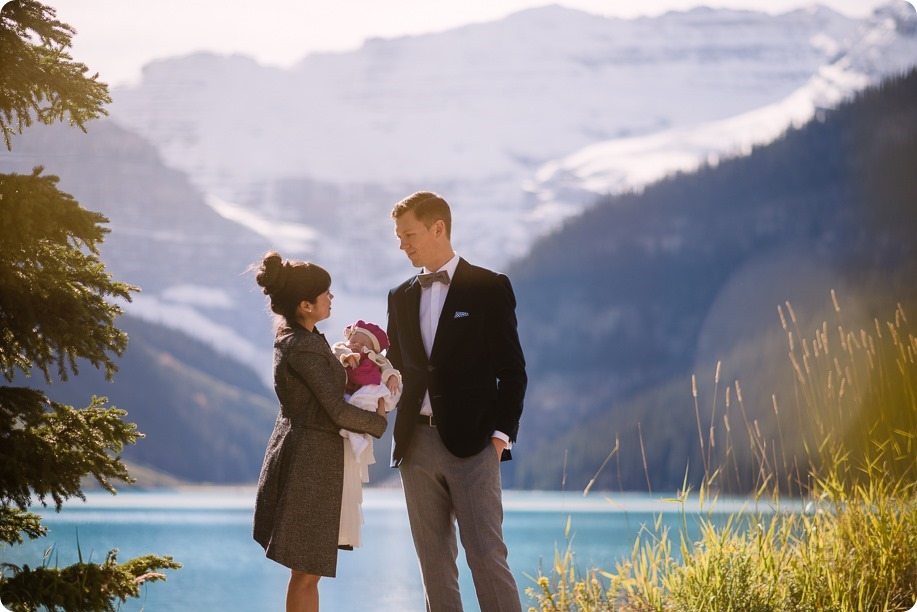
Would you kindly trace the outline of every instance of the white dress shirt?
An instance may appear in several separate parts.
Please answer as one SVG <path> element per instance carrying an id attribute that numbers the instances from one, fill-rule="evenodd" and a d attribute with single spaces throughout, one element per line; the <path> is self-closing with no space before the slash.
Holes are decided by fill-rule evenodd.
<path id="1" fill-rule="evenodd" d="M 421 288 L 420 307 L 420 329 L 423 343 L 427 356 L 430 357 L 441 313 L 450 285 L 446 285 L 440 282 L 435 282 L 426 288 Z M 458 254 L 454 254 L 452 258 L 437 270 L 430 270 L 424 267 L 423 273 L 447 271 L 451 282 L 454 277 L 460 258 Z M 425 415 L 431 415 L 432 411 L 429 390 L 425 393 L 420 414 Z M 507 443 L 507 448 L 511 448 L 509 438 L 504 432 L 496 431 L 492 435 Z"/>

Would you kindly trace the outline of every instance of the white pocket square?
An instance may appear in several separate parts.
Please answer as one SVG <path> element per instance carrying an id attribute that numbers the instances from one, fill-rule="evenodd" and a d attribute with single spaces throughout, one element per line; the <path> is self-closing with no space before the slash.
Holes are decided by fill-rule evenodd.
<path id="1" fill-rule="evenodd" d="M 454 315 L 454 318 L 459 318 L 468 317 L 469 313 L 468 312 L 460 311 L 456 311 Z"/>

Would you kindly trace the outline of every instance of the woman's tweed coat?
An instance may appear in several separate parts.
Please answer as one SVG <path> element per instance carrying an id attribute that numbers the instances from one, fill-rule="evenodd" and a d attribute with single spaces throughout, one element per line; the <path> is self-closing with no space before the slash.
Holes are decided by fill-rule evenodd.
<path id="1" fill-rule="evenodd" d="M 314 575 L 335 577 L 343 481 L 344 439 L 338 432 L 342 428 L 379 437 L 385 431 L 386 421 L 381 415 L 351 406 L 343 400 L 346 373 L 342 365 L 333 355 L 323 335 L 298 327 L 281 329 L 274 343 L 274 386 L 281 408 L 266 450 L 258 486 L 254 518 L 253 536 L 265 549 L 267 557 L 287 567 Z"/>

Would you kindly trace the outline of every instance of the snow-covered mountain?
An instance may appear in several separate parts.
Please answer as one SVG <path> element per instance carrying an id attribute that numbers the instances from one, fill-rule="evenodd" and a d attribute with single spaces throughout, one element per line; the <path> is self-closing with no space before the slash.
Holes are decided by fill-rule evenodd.
<path id="1" fill-rule="evenodd" d="M 911 7 L 900 0 L 866 20 L 851 19 L 820 6 L 775 16 L 747 11 L 700 9 L 632 20 L 611 19 L 555 6 L 524 11 L 496 21 L 429 35 L 370 40 L 355 52 L 310 55 L 290 70 L 265 67 L 246 57 L 203 54 L 158 61 L 146 67 L 139 85 L 113 91 L 112 120 L 154 144 L 164 163 L 188 175 L 210 209 L 245 233 L 218 246 L 207 240 L 208 257 L 219 258 L 220 247 L 234 260 L 258 258 L 240 245 L 270 245 L 286 256 L 311 259 L 327 267 L 334 277 L 335 315 L 324 328 L 331 340 L 351 319 L 385 320 L 385 292 L 413 271 L 397 248 L 388 216 L 392 203 L 420 188 L 440 191 L 455 208 L 454 242 L 459 253 L 478 263 L 498 268 L 526 253 L 533 241 L 591 203 L 595 193 L 631 186 L 768 139 L 898 67 L 917 63 Z M 237 273 L 207 275 L 196 292 L 187 279 L 169 285 L 166 273 L 150 276 L 132 309 L 142 316 L 176 324 L 203 337 L 224 332 L 197 319 L 216 303 L 250 345 L 232 351 L 255 354 L 266 378 L 264 311 L 234 297 L 253 293 L 252 280 Z M 170 230 L 174 219 L 149 230 Z"/>
<path id="2" fill-rule="evenodd" d="M 170 163 L 193 172 L 203 186 L 218 189 L 295 176 L 332 183 L 418 181 L 475 181 L 528 173 L 533 166 L 602 139 L 651 133 L 669 127 L 721 118 L 759 107 L 790 94 L 849 43 L 859 24 L 823 8 L 773 17 L 757 13 L 701 9 L 649 19 L 625 20 L 605 18 L 555 6 L 519 12 L 498 22 L 468 26 L 442 33 L 368 42 L 357 52 L 308 56 L 291 71 L 261 67 L 247 58 L 201 55 L 148 65 L 139 86 L 116 92 L 112 116 L 156 142 Z"/>
<path id="3" fill-rule="evenodd" d="M 333 267 L 352 270 L 377 290 L 406 275 L 405 262 L 389 240 L 360 250 L 372 252 L 363 263 L 341 254 L 340 242 L 355 222 L 387 238 L 392 233 L 386 214 L 393 202 L 419 188 L 439 189 L 457 209 L 456 238 L 459 249 L 485 264 L 500 266 L 510 258 L 524 254 L 533 238 L 557 225 L 559 219 L 524 189 L 542 166 L 599 142 L 647 135 L 735 116 L 782 100 L 801 87 L 854 42 L 862 23 L 821 7 L 774 16 L 754 12 L 702 9 L 631 20 L 611 19 L 555 6 L 524 11 L 492 23 L 472 25 L 437 34 L 369 41 L 357 52 L 310 55 L 291 71 L 261 67 L 248 58 L 198 55 L 148 65 L 138 86 L 115 91 L 112 118 L 154 142 L 170 165 L 187 171 L 203 190 L 225 203 L 257 213 L 261 221 L 306 223 L 317 230 L 317 239 L 300 242 L 297 254 L 319 257 Z"/>
<path id="4" fill-rule="evenodd" d="M 614 194 L 637 189 L 673 173 L 694 171 L 703 163 L 714 164 L 723 157 L 749 153 L 753 146 L 769 143 L 791 126 L 800 126 L 866 86 L 903 72 L 917 62 L 917 13 L 911 5 L 902 1 L 881 8 L 850 37 L 847 44 L 838 46 L 822 37 L 815 37 L 820 43 L 835 51 L 836 58 L 818 69 L 807 82 L 784 98 L 766 106 L 719 120 L 670 128 L 648 135 L 612 139 L 591 144 L 568 156 L 549 162 L 537 171 L 527 188 L 538 201 L 540 207 L 560 215 L 576 214 L 602 194 Z"/>

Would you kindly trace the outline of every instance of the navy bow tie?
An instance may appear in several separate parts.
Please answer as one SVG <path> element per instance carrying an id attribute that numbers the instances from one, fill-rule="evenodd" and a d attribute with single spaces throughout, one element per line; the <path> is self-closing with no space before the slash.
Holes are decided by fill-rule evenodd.
<path id="1" fill-rule="evenodd" d="M 450 283 L 449 271 L 443 270 L 438 272 L 418 274 L 418 280 L 423 288 L 428 288 L 435 282 L 440 282 L 446 285 Z"/>

